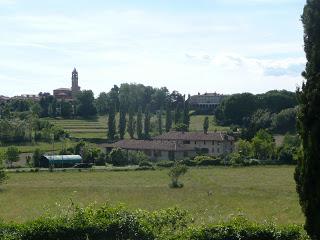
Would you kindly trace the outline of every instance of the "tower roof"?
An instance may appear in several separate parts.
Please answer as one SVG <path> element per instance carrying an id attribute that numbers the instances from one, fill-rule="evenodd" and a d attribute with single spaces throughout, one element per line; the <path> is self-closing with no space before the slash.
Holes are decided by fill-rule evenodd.
<path id="1" fill-rule="evenodd" d="M 74 67 L 73 73 L 77 73 L 76 67 L 75 69 Z"/>

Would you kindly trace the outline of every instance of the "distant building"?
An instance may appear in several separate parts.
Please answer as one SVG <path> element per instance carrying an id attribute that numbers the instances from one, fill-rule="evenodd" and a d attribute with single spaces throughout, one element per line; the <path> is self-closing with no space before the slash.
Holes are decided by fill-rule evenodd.
<path id="1" fill-rule="evenodd" d="M 19 96 L 15 96 L 11 99 L 23 100 L 27 100 L 38 101 L 40 100 L 40 97 L 38 95 L 34 94 L 23 94 Z"/>
<path id="2" fill-rule="evenodd" d="M 3 103 L 8 101 L 9 99 L 10 101 L 10 97 L 5 97 L 7 96 L 0 95 L 0 103 Z"/>
<path id="3" fill-rule="evenodd" d="M 220 94 L 214 93 L 210 93 L 200 94 L 192 96 L 190 98 L 190 105 L 192 109 L 196 110 L 213 111 L 218 107 L 225 96 Z"/>
<path id="4" fill-rule="evenodd" d="M 58 100 L 72 100 L 76 97 L 75 96 L 81 89 L 78 83 L 78 73 L 75 67 L 72 73 L 72 83 L 71 88 L 59 88 L 54 90 L 53 93 L 54 97 Z"/>
<path id="5" fill-rule="evenodd" d="M 205 134 L 201 132 L 170 132 L 156 137 L 151 140 L 122 140 L 112 144 L 103 144 L 102 147 L 105 148 L 107 153 L 111 151 L 114 148 L 119 148 L 132 152 L 142 151 L 152 160 L 179 160 L 188 157 L 193 157 L 199 154 L 204 154 L 213 156 L 217 156 L 233 152 L 234 148 L 234 138 L 224 133 L 214 133 L 212 132 Z"/>

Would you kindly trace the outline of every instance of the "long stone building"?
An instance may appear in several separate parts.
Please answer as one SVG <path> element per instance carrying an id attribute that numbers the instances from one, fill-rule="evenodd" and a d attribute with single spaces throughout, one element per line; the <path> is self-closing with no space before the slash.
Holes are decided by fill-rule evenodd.
<path id="1" fill-rule="evenodd" d="M 230 153 L 234 151 L 234 138 L 224 133 L 210 132 L 206 134 L 201 132 L 170 132 L 156 137 L 151 140 L 122 140 L 112 144 L 104 144 L 103 146 L 108 154 L 113 148 L 120 148 L 132 152 L 142 151 L 152 160 L 179 160 L 188 157 L 193 157 L 199 154 L 204 154 L 212 156 L 217 156 Z"/>

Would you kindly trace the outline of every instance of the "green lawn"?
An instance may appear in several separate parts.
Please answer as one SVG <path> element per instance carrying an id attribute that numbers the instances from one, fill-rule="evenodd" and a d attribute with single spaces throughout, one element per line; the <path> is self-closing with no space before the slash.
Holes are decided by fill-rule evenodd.
<path id="1" fill-rule="evenodd" d="M 268 219 L 280 223 L 303 223 L 303 218 L 299 206 L 293 178 L 294 167 L 277 167 L 226 168 L 222 167 L 199 169 L 191 169 L 182 179 L 185 187 L 181 189 L 170 189 L 168 185 L 169 181 L 168 170 L 115 172 L 73 172 L 13 173 L 9 174 L 10 179 L 0 192 L 0 217 L 5 220 L 24 221 L 40 215 L 47 211 L 54 212 L 67 207 L 71 201 L 84 205 L 95 202 L 99 204 L 110 202 L 115 204 L 124 203 L 131 208 L 156 209 L 177 206 L 190 210 L 198 223 L 209 223 L 227 219 L 239 213 L 243 214 L 250 219 L 261 221 Z M 208 191 L 212 191 L 212 195 L 208 196 Z"/>
<path id="2" fill-rule="evenodd" d="M 190 131 L 203 131 L 203 123 L 206 116 L 204 115 L 198 115 L 194 116 L 191 116 L 190 119 Z M 214 118 L 213 116 L 209 116 L 209 131 L 227 131 L 231 128 L 228 127 L 220 126 L 215 123 Z"/>

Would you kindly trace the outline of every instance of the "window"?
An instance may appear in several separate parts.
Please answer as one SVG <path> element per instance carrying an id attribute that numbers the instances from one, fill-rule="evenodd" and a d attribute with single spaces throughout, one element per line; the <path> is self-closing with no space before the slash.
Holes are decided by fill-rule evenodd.
<path id="1" fill-rule="evenodd" d="M 217 153 L 220 153 L 220 148 L 218 148 L 217 151 Z"/>
<path id="2" fill-rule="evenodd" d="M 184 157 L 189 157 L 189 153 L 186 151 L 184 151 L 183 154 Z"/>
<path id="3" fill-rule="evenodd" d="M 212 141 L 212 145 L 214 145 L 214 141 Z"/>
<path id="4" fill-rule="evenodd" d="M 184 142 L 183 140 L 183 144 L 190 144 L 190 141 L 189 140 L 185 140 Z"/>
<path id="5" fill-rule="evenodd" d="M 197 144 L 197 141 L 195 141 L 194 144 Z"/>
<path id="6" fill-rule="evenodd" d="M 204 141 L 204 145 L 206 145 L 206 141 Z"/>
<path id="7" fill-rule="evenodd" d="M 213 147 L 212 149 L 212 153 L 214 153 L 215 152 Z"/>

